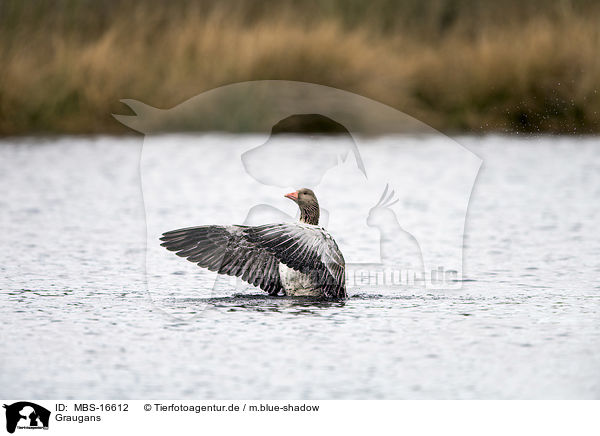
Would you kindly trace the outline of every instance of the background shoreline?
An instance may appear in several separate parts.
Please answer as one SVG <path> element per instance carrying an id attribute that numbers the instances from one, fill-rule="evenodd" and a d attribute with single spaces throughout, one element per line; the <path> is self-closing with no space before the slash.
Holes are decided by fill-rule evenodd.
<path id="1" fill-rule="evenodd" d="M 0 5 L 0 135 L 20 135 L 32 133 L 125 133 L 128 129 L 116 121 L 110 114 L 132 114 L 119 100 L 128 97 L 158 108 L 170 108 L 202 92 L 228 84 L 244 81 L 278 79 L 311 82 L 346 90 L 392 106 L 445 133 L 513 132 L 581 134 L 600 133 L 600 5 L 588 0 L 546 2 L 510 0 L 499 5 L 491 1 L 453 0 L 392 2 L 385 0 L 369 2 L 331 0 L 322 2 L 286 0 L 272 8 L 258 1 L 237 0 L 192 2 L 187 0 L 131 2 L 112 0 L 100 3 L 62 0 L 36 3 L 5 0 Z"/>

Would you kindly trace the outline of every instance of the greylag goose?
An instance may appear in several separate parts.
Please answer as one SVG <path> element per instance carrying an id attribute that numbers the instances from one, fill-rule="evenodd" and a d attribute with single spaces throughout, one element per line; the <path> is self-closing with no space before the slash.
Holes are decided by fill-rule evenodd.
<path id="1" fill-rule="evenodd" d="M 342 254 L 333 238 L 326 230 L 318 225 L 320 210 L 316 196 L 312 190 L 304 188 L 284 196 L 296 202 L 300 210 L 300 219 L 298 223 L 280 223 L 255 226 L 233 225 L 226 226 L 212 225 L 193 227 L 170 231 L 163 234 L 161 238 L 161 245 L 201 267 L 220 273 L 238 277 L 247 282 L 262 289 L 272 295 L 277 295 L 281 292 L 289 296 L 307 296 L 340 299 L 346 298 L 345 279 L 345 262 Z"/>

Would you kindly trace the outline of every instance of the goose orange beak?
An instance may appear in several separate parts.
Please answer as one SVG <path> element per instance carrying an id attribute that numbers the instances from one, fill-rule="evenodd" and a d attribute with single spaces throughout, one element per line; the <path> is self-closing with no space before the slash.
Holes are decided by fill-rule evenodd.
<path id="1" fill-rule="evenodd" d="M 298 191 L 294 191 L 296 192 L 288 193 L 283 196 L 297 202 L 298 200 Z"/>

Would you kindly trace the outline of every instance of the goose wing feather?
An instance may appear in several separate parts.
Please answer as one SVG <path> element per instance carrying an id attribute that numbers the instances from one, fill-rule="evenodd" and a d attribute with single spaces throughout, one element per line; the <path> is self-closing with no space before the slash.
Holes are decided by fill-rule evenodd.
<path id="1" fill-rule="evenodd" d="M 161 238 L 162 246 L 200 266 L 219 273 L 239 277 L 243 280 L 260 288 L 271 294 L 277 294 L 282 288 L 279 273 L 279 262 L 293 269 L 309 275 L 316 287 L 321 287 L 325 296 L 332 298 L 345 298 L 345 265 L 343 257 L 336 243 L 326 231 L 320 227 L 301 223 L 283 223 L 257 226 L 217 226 L 213 225 L 185 228 L 164 233 Z"/>

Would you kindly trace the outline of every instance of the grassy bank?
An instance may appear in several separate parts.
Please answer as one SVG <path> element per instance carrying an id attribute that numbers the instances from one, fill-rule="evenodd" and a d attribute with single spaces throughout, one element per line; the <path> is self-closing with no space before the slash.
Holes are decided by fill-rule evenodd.
<path id="1" fill-rule="evenodd" d="M 160 108 L 169 108 L 205 90 L 234 82 L 259 79 L 282 79 L 312 82 L 345 89 L 383 102 L 416 117 L 442 131 L 468 131 L 600 133 L 600 5 L 585 0 L 559 1 L 512 0 L 507 2 L 462 0 L 404 1 L 284 1 L 273 3 L 250 1 L 158 2 L 60 0 L 53 2 L 0 0 L 0 134 L 127 132 L 110 114 L 127 112 L 118 99 L 132 98 Z"/>

